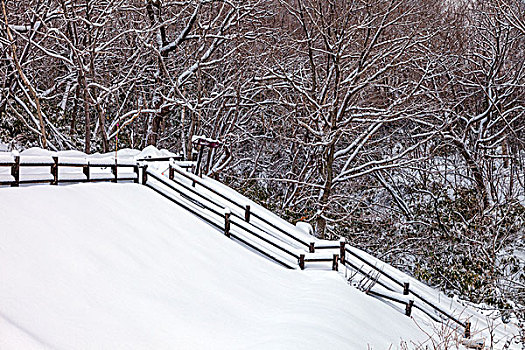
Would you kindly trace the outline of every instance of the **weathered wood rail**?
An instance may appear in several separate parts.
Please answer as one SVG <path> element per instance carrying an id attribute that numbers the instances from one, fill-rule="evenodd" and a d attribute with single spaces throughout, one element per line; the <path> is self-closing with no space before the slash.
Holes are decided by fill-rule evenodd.
<path id="1" fill-rule="evenodd" d="M 242 231 L 254 236 L 275 248 L 294 258 L 297 262 L 299 268 L 304 269 L 307 263 L 319 263 L 326 262 L 331 263 L 332 270 L 338 270 L 338 266 L 339 254 L 333 254 L 329 256 L 323 256 L 311 254 L 303 254 L 294 252 L 289 248 L 285 247 L 283 242 L 267 239 L 257 231 L 273 237 L 275 232 L 269 232 L 268 230 L 252 220 L 252 217 L 258 219 L 273 229 L 279 234 L 284 234 L 287 238 L 291 238 L 294 242 L 298 242 L 303 248 L 315 246 L 313 242 L 307 242 L 295 236 L 279 225 L 270 221 L 252 210 L 249 204 L 242 204 L 201 181 L 196 175 L 189 174 L 178 167 L 170 164 L 169 169 L 169 178 L 172 184 L 169 184 L 150 173 L 156 180 L 161 181 L 166 185 L 183 196 L 186 196 L 177 186 L 185 190 L 195 196 L 192 201 L 198 201 L 198 205 L 203 208 L 205 205 L 203 201 L 208 202 L 224 210 L 225 206 L 196 190 L 193 185 L 197 184 L 231 204 L 245 212 L 243 216 L 233 212 L 228 213 L 225 219 L 225 227 L 232 225 L 239 227 Z M 334 247 L 344 254 L 344 242 L 337 242 L 337 245 L 326 245 L 327 250 Z M 193 186 L 186 184 L 175 177 L 176 173 L 191 181 Z M 216 210 L 207 207 L 205 208 L 217 215 L 222 215 Z M 309 253 L 315 253 L 310 248 Z"/>
<path id="2" fill-rule="evenodd" d="M 10 174 L 0 174 L 0 185 L 6 186 L 17 187 L 24 184 L 49 183 L 56 186 L 60 183 L 83 182 L 92 182 L 109 181 L 113 182 L 124 181 L 133 181 L 138 184 L 139 178 L 139 165 L 134 162 L 119 162 L 118 160 L 73 158 L 69 157 L 14 156 L 10 159 L 4 156 L 0 161 L 0 167 L 5 167 L 10 168 Z M 82 172 L 65 173 L 61 173 L 60 170 L 65 168 L 82 168 Z M 23 168 L 43 169 L 43 171 L 24 173 Z M 119 168 L 132 168 L 133 172 L 127 172 L 119 173 Z M 110 168 L 111 172 L 92 171 L 101 169 L 104 168 Z"/>

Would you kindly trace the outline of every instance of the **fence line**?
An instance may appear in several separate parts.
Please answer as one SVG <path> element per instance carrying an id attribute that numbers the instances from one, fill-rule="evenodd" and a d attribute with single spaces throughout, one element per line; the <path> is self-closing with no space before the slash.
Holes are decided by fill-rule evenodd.
<path id="1" fill-rule="evenodd" d="M 9 167 L 11 179 L 0 179 L 0 185 L 9 185 L 12 187 L 18 187 L 22 184 L 47 183 L 54 185 L 61 183 L 80 182 L 87 182 L 110 181 L 114 182 L 123 181 L 133 181 L 138 184 L 139 174 L 139 166 L 135 163 L 120 163 L 116 160 L 112 163 L 95 159 L 82 161 L 78 160 L 71 161 L 70 158 L 50 157 L 28 157 L 14 156 L 12 161 L 8 161 L 4 160 L 0 161 L 0 167 Z M 49 168 L 49 173 L 29 174 L 25 174 L 20 170 L 24 168 Z M 60 174 L 59 168 L 83 168 L 82 173 Z M 91 168 L 111 168 L 111 174 L 108 173 L 92 172 Z M 119 175 L 118 168 L 133 168 L 133 172 Z"/>
<path id="2" fill-rule="evenodd" d="M 465 329 L 465 337 L 470 336 L 470 322 L 465 323 L 435 305 L 409 287 L 407 282 L 402 283 L 388 273 L 346 247 L 343 241 L 337 245 L 325 244 L 315 247 L 315 242 L 307 242 L 291 234 L 281 227 L 250 210 L 250 206 L 241 204 L 214 189 L 195 176 L 191 176 L 176 165 L 171 164 L 175 157 L 146 158 L 141 161 L 170 161 L 169 170 L 169 179 L 174 183 L 194 195 L 224 210 L 228 208 L 212 199 L 205 196 L 193 188 L 174 178 L 175 172 L 192 181 L 193 187 L 197 184 L 246 212 L 244 218 L 236 213 L 223 213 L 186 194 L 163 178 L 147 170 L 147 165 L 139 166 L 137 162 L 129 163 L 114 161 L 114 163 L 95 159 L 82 161 L 64 157 L 28 157 L 14 156 L 12 160 L 0 159 L 0 167 L 9 167 L 11 179 L 6 180 L 0 179 L 0 185 L 20 186 L 21 184 L 48 183 L 55 185 L 68 182 L 129 181 L 139 182 L 140 176 L 140 168 L 142 168 L 142 184 L 198 217 L 216 229 L 223 232 L 228 236 L 255 250 L 264 256 L 289 269 L 295 269 L 292 265 L 241 237 L 229 229 L 232 225 L 296 259 L 299 267 L 304 270 L 306 262 L 332 262 L 332 270 L 337 270 L 339 261 L 349 266 L 389 291 L 394 292 L 392 288 L 375 278 L 371 274 L 346 259 L 346 253 L 362 262 L 402 288 L 405 295 L 411 294 L 440 314 L 453 321 Z M 296 253 L 254 231 L 258 230 L 279 241 L 279 239 L 249 220 L 254 217 L 306 247 L 311 254 L 316 250 L 333 249 L 340 249 L 340 254 L 334 254 L 330 257 L 308 256 Z M 169 195 L 147 182 L 148 175 L 179 194 L 187 200 L 219 217 L 224 219 L 224 227 L 173 196 Z M 435 321 L 440 322 L 437 318 L 412 300 L 407 301 L 394 295 L 370 290 L 366 294 L 400 303 L 406 304 L 405 315 L 410 316 L 413 307 L 418 309 Z M 21 169 L 25 167 L 37 167 L 49 168 L 49 173 L 39 174 L 21 174 Z M 82 168 L 82 173 L 74 174 L 61 174 L 67 176 L 61 178 L 59 168 Z M 111 174 L 90 171 L 93 168 L 111 168 Z M 124 176 L 119 176 L 118 168 L 133 168 L 133 172 L 124 173 Z M 21 175 L 29 176 L 21 179 Z M 85 178 L 78 178 L 81 174 Z"/>

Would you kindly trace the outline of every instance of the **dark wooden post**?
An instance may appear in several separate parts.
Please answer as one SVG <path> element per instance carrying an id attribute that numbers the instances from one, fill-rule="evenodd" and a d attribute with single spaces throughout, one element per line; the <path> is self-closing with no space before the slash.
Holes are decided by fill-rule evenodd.
<path id="1" fill-rule="evenodd" d="M 111 170 L 114 176 L 114 180 L 113 178 L 112 182 L 117 183 L 118 181 L 118 174 L 117 165 L 117 161 L 115 158 L 115 164 L 111 166 Z"/>
<path id="2" fill-rule="evenodd" d="M 14 163 L 11 168 L 11 175 L 13 176 L 14 180 L 14 181 L 11 185 L 11 187 L 19 187 L 20 181 L 20 156 L 15 156 L 14 159 Z"/>
<path id="3" fill-rule="evenodd" d="M 467 321 L 465 325 L 465 332 L 464 337 L 466 338 L 470 338 L 471 334 L 471 325 L 470 321 Z"/>
<path id="4" fill-rule="evenodd" d="M 90 180 L 90 167 L 88 162 L 88 165 L 84 165 L 83 168 L 83 172 L 86 178 L 86 181 L 89 182 Z"/>
<path id="5" fill-rule="evenodd" d="M 53 181 L 50 183 L 53 185 L 58 185 L 58 157 L 56 156 L 53 157 L 53 164 L 51 167 L 51 173 L 53 177 Z"/>
<path id="6" fill-rule="evenodd" d="M 305 266 L 305 254 L 300 254 L 299 261 L 299 266 L 301 270 L 304 270 Z"/>
<path id="7" fill-rule="evenodd" d="M 134 165 L 133 168 L 136 175 L 136 178 L 134 179 L 134 183 L 139 183 L 139 167 L 138 165 Z"/>
<path id="8" fill-rule="evenodd" d="M 249 204 L 245 206 L 245 221 L 248 222 L 250 221 L 250 206 Z"/>
<path id="9" fill-rule="evenodd" d="M 340 260 L 342 264 L 345 264 L 345 241 L 340 241 Z"/>
<path id="10" fill-rule="evenodd" d="M 314 253 L 315 251 L 315 242 L 310 242 L 309 247 L 309 253 Z"/>
<path id="11" fill-rule="evenodd" d="M 199 145 L 199 150 L 196 167 L 195 171 L 195 175 L 202 177 L 201 166 L 202 159 L 204 148 L 204 146 L 203 145 Z"/>
<path id="12" fill-rule="evenodd" d="M 225 221 L 224 234 L 228 237 L 230 237 L 230 217 L 231 213 L 229 212 L 225 212 Z"/>
<path id="13" fill-rule="evenodd" d="M 169 179 L 172 180 L 174 179 L 174 169 L 172 165 L 170 163 L 169 166 Z"/>
<path id="14" fill-rule="evenodd" d="M 409 293 L 409 282 L 404 282 L 403 293 L 403 295 L 408 295 Z"/>
<path id="15" fill-rule="evenodd" d="M 338 271 L 338 265 L 339 255 L 337 254 L 333 254 L 333 259 L 332 270 L 334 271 Z"/>
<path id="16" fill-rule="evenodd" d="M 407 304 L 406 305 L 405 315 L 409 317 L 411 316 L 412 309 L 414 302 L 414 300 L 409 300 Z"/>
<path id="17" fill-rule="evenodd" d="M 142 184 L 145 185 L 147 181 L 147 171 L 148 165 L 146 164 L 142 166 Z"/>

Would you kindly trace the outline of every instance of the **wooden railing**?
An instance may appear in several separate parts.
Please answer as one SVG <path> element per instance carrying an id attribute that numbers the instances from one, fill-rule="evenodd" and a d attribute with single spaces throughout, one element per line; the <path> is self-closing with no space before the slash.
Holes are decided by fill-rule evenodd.
<path id="1" fill-rule="evenodd" d="M 212 187 L 200 180 L 200 178 L 181 169 L 176 165 L 170 163 L 170 179 L 174 179 L 174 172 L 175 172 L 191 181 L 193 188 L 197 184 L 212 193 L 216 195 L 230 203 L 236 207 L 241 209 L 245 211 L 245 216 L 249 222 L 251 217 L 255 217 L 269 226 L 295 241 L 306 247 L 309 247 L 311 242 L 307 242 L 289 233 L 286 229 L 281 227 L 261 216 L 256 213 L 251 212 L 250 207 L 244 204 L 239 203 L 220 192 L 216 190 Z"/>
<path id="2" fill-rule="evenodd" d="M 178 166 L 172 164 L 174 157 L 152 158 L 143 159 L 143 161 L 170 161 L 168 178 L 149 171 L 147 164 L 139 166 L 137 162 L 120 162 L 107 159 L 94 159 L 59 157 L 14 156 L 10 159 L 0 158 L 0 167 L 10 167 L 10 178 L 6 178 L 4 173 L 0 179 L 0 185 L 17 187 L 22 184 L 45 183 L 56 185 L 69 182 L 130 181 L 138 183 L 140 178 L 142 183 L 167 199 L 195 215 L 228 237 L 236 240 L 283 266 L 292 269 L 297 267 L 304 269 L 306 263 L 330 262 L 333 270 L 337 270 L 339 262 L 351 268 L 388 291 L 384 292 L 370 289 L 365 292 L 370 295 L 405 305 L 405 315 L 410 316 L 413 308 L 418 309 L 437 322 L 441 321 L 416 301 L 415 298 L 441 315 L 465 328 L 465 337 L 470 337 L 470 322 L 464 322 L 434 304 L 412 289 L 407 282 L 400 281 L 362 256 L 345 246 L 345 241 L 333 242 L 322 242 L 317 246 L 312 242 L 308 242 L 288 232 L 286 228 L 267 219 L 251 209 L 249 204 L 245 206 L 203 182 L 200 178 L 183 170 Z M 297 261 L 294 265 L 260 245 L 249 241 L 232 230 L 232 225 L 243 233 L 252 236 Z M 358 260 L 403 289 L 403 294 L 396 293 L 392 287 L 376 278 L 357 264 L 351 261 L 348 257 Z M 225 206 L 195 189 L 196 184 L 245 212 L 243 216 L 229 210 Z M 309 254 L 299 252 L 278 239 L 274 239 L 277 232 L 307 248 Z M 180 198 L 171 195 L 147 181 L 149 176 L 169 189 L 179 194 Z M 316 250 L 337 249 L 339 254 L 334 254 L 330 257 L 315 255 Z M 33 174 L 20 171 L 25 168 L 47 168 L 48 172 Z M 82 173 L 60 174 L 60 168 L 82 168 Z M 186 184 L 175 177 L 175 172 L 192 182 L 192 186 Z M 276 231 L 272 232 L 252 220 L 252 216 Z M 94 168 L 111 168 L 111 173 L 92 172 Z M 133 172 L 119 173 L 118 168 L 133 168 Z M 189 205 L 187 201 L 196 205 L 201 211 Z"/>
<path id="3" fill-rule="evenodd" d="M 406 282 L 400 281 L 385 271 L 358 254 L 354 252 L 351 249 L 347 248 L 345 250 L 348 255 L 352 256 L 368 266 L 374 270 L 378 273 L 399 286 L 408 293 L 414 295 L 415 297 L 446 318 L 467 329 L 467 323 L 462 322 L 456 317 L 452 315 L 446 311 L 435 305 L 424 297 L 419 293 L 409 287 Z M 355 264 L 351 267 L 355 268 Z M 391 290 L 391 288 L 387 288 Z"/>
<path id="4" fill-rule="evenodd" d="M 286 236 L 300 243 L 302 246 L 307 247 L 310 253 L 314 253 L 315 251 L 328 249 L 332 250 L 336 249 L 339 250 L 339 254 L 333 254 L 332 258 L 320 257 L 316 257 L 306 258 L 306 254 L 299 254 L 298 265 L 303 270 L 306 262 L 332 262 L 332 269 L 336 271 L 339 262 L 352 268 L 384 288 L 391 293 L 382 293 L 376 290 L 371 290 L 367 291 L 368 294 L 405 305 L 405 315 L 410 316 L 413 308 L 420 310 L 436 322 L 440 321 L 437 317 L 428 311 L 423 305 L 425 305 L 429 307 L 446 318 L 465 328 L 465 335 L 470 334 L 470 326 L 469 322 L 462 322 L 456 317 L 430 302 L 419 293 L 410 288 L 409 283 L 400 281 L 353 251 L 346 246 L 344 241 L 334 242 L 324 242 L 316 246 L 314 242 L 307 242 L 299 238 L 294 236 L 278 225 L 268 220 L 262 216 L 252 211 L 249 205 L 243 205 L 235 200 L 220 192 L 202 181 L 195 175 L 189 174 L 176 166 L 170 164 L 169 171 L 169 179 L 187 191 L 204 200 L 211 201 L 214 205 L 221 206 L 218 202 L 214 201 L 195 189 L 196 184 L 200 186 L 244 211 L 244 217 L 235 213 L 228 214 L 229 216 L 244 220 L 247 224 L 251 217 L 255 217 Z M 375 278 L 371 274 L 351 261 L 346 257 L 351 257 L 365 264 L 395 284 L 401 287 L 403 291 L 402 297 L 398 297 L 394 289 L 387 284 Z M 192 186 L 185 184 L 174 176 L 175 172 L 192 182 Z M 296 259 L 296 254 L 292 253 L 290 254 Z"/>
<path id="5" fill-rule="evenodd" d="M 0 180 L 0 185 L 9 185 L 16 188 L 22 184 L 49 183 L 56 186 L 60 183 L 110 181 L 114 182 L 123 181 L 133 181 L 138 183 L 139 177 L 139 166 L 135 163 L 125 162 L 121 162 L 105 159 L 90 159 L 52 156 L 54 157 L 15 156 L 10 160 L 4 158 L 0 162 L 0 167 L 6 167 L 10 168 L 10 174 L 2 174 Z M 82 168 L 82 172 L 70 173 L 65 173 L 61 174 L 59 170 L 65 168 Z M 41 168 L 46 170 L 37 173 L 31 172 L 27 173 L 22 170 L 25 168 Z M 112 173 L 92 171 L 95 167 L 96 169 L 105 168 L 110 168 Z M 119 174 L 118 168 L 133 168 L 133 172 L 127 172 Z"/>
<path id="6" fill-rule="evenodd" d="M 170 165 L 168 178 L 147 170 L 146 164 L 143 171 L 142 183 L 158 192 L 162 191 L 147 181 L 149 176 L 172 191 L 178 194 L 181 198 L 172 201 L 179 203 L 184 200 L 195 205 L 197 208 L 190 210 L 194 213 L 200 211 L 199 217 L 206 217 L 207 223 L 210 216 L 214 218 L 214 227 L 222 226 L 222 230 L 226 236 L 238 240 L 272 260 L 292 269 L 297 267 L 304 269 L 306 263 L 329 262 L 333 270 L 337 270 L 339 255 L 335 254 L 327 257 L 311 254 L 307 255 L 285 242 L 279 239 L 280 233 L 269 231 L 267 227 L 263 227 L 250 218 L 255 217 L 262 217 L 250 210 L 250 205 L 243 206 L 209 186 L 205 185 L 215 194 L 220 194 L 223 199 L 229 198 L 228 203 L 236 203 L 238 207 L 244 209 L 244 215 L 237 214 L 219 202 L 203 194 L 173 175 L 176 170 L 185 177 L 191 178 L 183 171 Z M 278 251 L 285 256 L 298 262 L 294 267 L 287 261 L 262 246 L 266 245 Z M 245 236 L 254 238 L 262 244 L 247 241 L 233 231 L 234 227 Z M 266 219 L 262 222 L 268 222 L 272 223 L 269 228 L 277 226 Z M 164 198 L 173 197 L 163 192 Z M 288 238 L 297 238 L 290 234 L 286 234 Z M 217 223 L 224 222 L 223 226 Z M 208 214 L 203 216 L 202 212 Z M 189 205 L 185 205 L 186 210 Z"/>
<path id="7" fill-rule="evenodd" d="M 202 201 L 198 201 L 194 199 L 189 201 L 195 204 L 202 209 L 209 215 L 206 215 L 200 210 L 193 208 L 184 201 L 184 193 L 171 184 L 164 178 L 148 170 L 144 166 L 142 183 L 167 199 L 182 207 L 198 217 L 218 230 L 223 232 L 226 236 L 237 240 L 262 254 L 272 260 L 287 268 L 294 268 L 290 263 L 261 247 L 249 242 L 241 237 L 231 230 L 231 224 L 237 225 L 256 237 L 273 246 L 280 248 L 285 253 L 293 257 L 299 256 L 285 248 L 279 247 L 275 243 L 265 238 L 246 227 L 242 227 L 238 222 L 232 221 L 228 212 L 221 212 Z M 148 181 L 148 176 L 159 182 L 170 189 L 177 192 L 181 195 L 181 199 L 169 194 L 157 186 Z M 224 217 L 224 224 L 221 222 Z"/>

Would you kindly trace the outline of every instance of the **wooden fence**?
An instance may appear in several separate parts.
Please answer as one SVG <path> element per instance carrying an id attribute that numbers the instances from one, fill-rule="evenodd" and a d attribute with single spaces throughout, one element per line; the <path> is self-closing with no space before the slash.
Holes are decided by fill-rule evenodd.
<path id="1" fill-rule="evenodd" d="M 60 183 L 109 181 L 113 182 L 124 181 L 133 181 L 138 184 L 139 178 L 139 167 L 137 163 L 133 162 L 118 162 L 117 160 L 101 159 L 90 159 L 62 157 L 52 157 L 14 156 L 11 160 L 3 158 L 0 162 L 0 167 L 5 167 L 10 168 L 10 174 L 0 174 L 0 185 L 9 185 L 16 188 L 22 184 L 49 183 L 56 186 Z M 65 173 L 61 173 L 60 170 L 65 168 L 82 168 L 82 172 Z M 119 168 L 133 168 L 133 172 L 127 172 L 119 173 Z M 110 168 L 112 173 L 96 171 L 92 169 L 99 170 L 103 168 Z M 22 170 L 25 168 L 32 168 L 33 171 L 27 173 Z M 44 171 L 33 172 L 41 167 Z"/>
<path id="2" fill-rule="evenodd" d="M 264 229 L 249 220 L 254 217 L 305 247 L 310 254 L 320 250 L 338 250 L 340 254 L 333 254 L 331 258 L 323 257 L 313 257 L 307 258 L 305 254 L 297 254 L 281 246 L 277 246 L 272 242 L 266 242 L 296 259 L 299 268 L 304 269 L 307 262 L 332 262 L 332 270 L 337 270 L 339 263 L 346 265 L 355 270 L 389 291 L 389 293 L 372 290 L 366 291 L 370 295 L 405 305 L 405 315 L 411 316 L 413 307 L 419 310 L 437 322 L 442 322 L 422 305 L 425 305 L 445 318 L 454 322 L 465 329 L 465 337 L 470 337 L 470 323 L 461 321 L 456 317 L 430 302 L 419 293 L 410 288 L 409 283 L 400 281 L 388 273 L 377 267 L 374 263 L 370 262 L 347 247 L 345 241 L 322 242 L 316 246 L 315 242 L 307 242 L 289 233 L 286 229 L 268 220 L 252 210 L 249 205 L 242 204 L 222 193 L 205 183 L 198 177 L 170 164 L 168 177 L 173 183 L 194 195 L 191 201 L 196 201 L 199 207 L 209 210 L 216 215 L 224 217 L 224 226 L 215 224 L 216 228 L 223 231 L 226 236 L 231 237 L 230 225 L 235 224 L 245 232 L 262 238 L 245 226 L 239 225 L 235 218 L 251 224 L 256 228 L 264 231 Z M 208 201 L 221 208 L 220 203 L 214 201 L 195 189 L 197 184 L 217 196 L 225 200 L 245 213 L 242 215 L 232 212 L 222 213 L 206 205 L 203 201 Z M 355 263 L 346 258 L 351 257 L 368 266 L 403 289 L 403 294 L 397 293 L 388 285 L 380 281 Z M 186 196 L 182 191 L 153 173 L 145 170 L 143 180 L 146 185 L 148 175 L 161 182 L 182 196 Z M 280 264 L 289 268 L 290 266 L 274 256 L 263 250 L 248 243 L 247 245 Z M 186 184 L 175 177 L 175 172 L 191 182 L 191 186 Z M 210 221 L 207 217 L 204 221 Z"/>
<path id="3" fill-rule="evenodd" d="M 56 186 L 60 183 L 109 181 L 131 181 L 138 183 L 140 178 L 142 184 L 195 215 L 228 237 L 236 240 L 283 266 L 292 269 L 297 267 L 304 269 L 306 263 L 329 262 L 333 270 L 338 270 L 339 263 L 350 267 L 387 290 L 385 293 L 370 289 L 366 292 L 373 296 L 405 305 L 405 315 L 410 316 L 413 308 L 417 308 L 436 322 L 441 322 L 438 318 L 416 302 L 415 298 L 441 315 L 463 327 L 465 337 L 470 337 L 470 322 L 464 322 L 430 302 L 419 293 L 410 288 L 408 283 L 400 281 L 365 258 L 346 246 L 344 241 L 315 243 L 306 241 L 288 232 L 286 228 L 269 220 L 251 209 L 250 205 L 242 204 L 215 189 L 204 182 L 198 177 L 185 171 L 180 167 L 172 164 L 174 157 L 150 158 L 141 159 L 143 163 L 150 161 L 170 161 L 168 178 L 156 174 L 148 170 L 148 164 L 140 165 L 136 162 L 118 162 L 118 160 L 59 157 L 25 157 L 15 156 L 10 159 L 0 158 L 0 167 L 10 167 L 10 174 L 0 174 L 0 185 L 17 187 L 22 184 L 49 183 Z M 264 235 L 273 236 L 268 230 L 251 219 L 256 218 L 277 232 L 300 244 L 309 254 L 298 252 Z M 244 233 L 254 237 L 297 261 L 295 267 L 284 259 L 259 245 L 249 241 L 232 231 L 232 225 Z M 215 220 L 192 207 L 180 199 L 169 194 L 148 182 L 148 176 L 180 195 L 183 199 L 188 200 L 215 217 Z M 396 293 L 393 288 L 376 278 L 352 261 L 348 257 L 356 259 L 403 289 L 403 294 Z M 230 211 L 224 205 L 204 195 L 195 189 L 196 184 L 243 211 L 244 216 Z M 315 254 L 318 250 L 337 250 L 339 254 L 333 254 L 329 257 Z M 47 172 L 29 173 L 24 174 L 23 168 L 47 168 Z M 58 170 L 66 168 L 83 168 L 81 173 L 62 173 Z M 191 181 L 191 187 L 175 177 L 175 173 Z M 133 168 L 132 172 L 119 173 L 118 168 Z M 111 168 L 111 173 L 96 171 L 104 168 Z M 192 197 L 186 194 L 191 193 Z M 214 206 L 222 210 L 217 210 Z"/>

